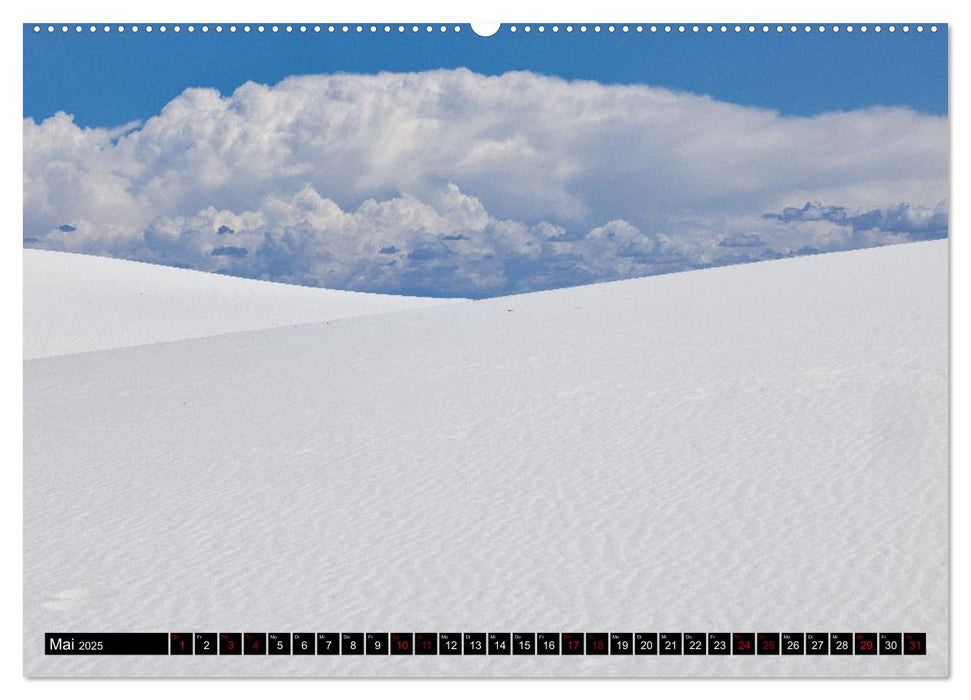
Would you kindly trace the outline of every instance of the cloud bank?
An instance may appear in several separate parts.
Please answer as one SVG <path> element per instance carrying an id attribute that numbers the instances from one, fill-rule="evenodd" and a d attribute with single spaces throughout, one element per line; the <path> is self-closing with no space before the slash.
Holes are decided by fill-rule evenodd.
<path id="1" fill-rule="evenodd" d="M 894 107 L 796 118 L 653 87 L 605 85 L 518 72 L 490 78 L 460 69 L 404 74 L 302 76 L 268 86 L 248 82 L 226 97 L 211 89 L 187 89 L 146 123 L 115 128 L 80 128 L 63 112 L 41 122 L 24 119 L 24 240 L 26 245 L 149 261 L 258 278 L 343 289 L 437 295 L 488 296 L 807 253 L 947 236 L 948 132 L 946 119 Z"/>

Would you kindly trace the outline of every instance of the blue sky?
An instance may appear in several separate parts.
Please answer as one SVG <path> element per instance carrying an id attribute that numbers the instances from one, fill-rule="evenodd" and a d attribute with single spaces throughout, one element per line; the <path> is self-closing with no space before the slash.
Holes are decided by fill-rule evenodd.
<path id="1" fill-rule="evenodd" d="M 805 33 L 525 32 L 482 38 L 471 33 L 284 33 L 35 32 L 25 28 L 24 161 L 24 246 L 110 256 L 295 284 L 386 293 L 484 297 L 800 255 L 940 238 L 948 236 L 949 157 L 946 31 Z"/>
<path id="2" fill-rule="evenodd" d="M 784 115 L 807 115 L 879 105 L 903 105 L 933 115 L 947 114 L 946 24 L 936 32 L 873 32 L 823 32 L 690 33 L 553 32 L 505 32 L 486 38 L 475 35 L 466 24 L 461 32 L 377 33 L 262 33 L 144 33 L 34 32 L 30 23 L 24 26 L 24 115 L 40 120 L 61 110 L 74 115 L 76 123 L 86 126 L 112 126 L 150 117 L 187 87 L 214 87 L 227 95 L 246 80 L 273 84 L 290 75 L 341 72 L 372 73 L 384 70 L 409 71 L 462 67 L 490 76 L 515 69 L 619 84 L 642 83 L 709 95 L 724 101 L 779 110 Z"/>

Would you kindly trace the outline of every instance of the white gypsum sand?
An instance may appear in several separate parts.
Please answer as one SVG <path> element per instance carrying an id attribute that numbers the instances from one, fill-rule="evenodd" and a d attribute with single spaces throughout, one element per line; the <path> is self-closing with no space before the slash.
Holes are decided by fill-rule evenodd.
<path id="1" fill-rule="evenodd" d="M 948 671 L 948 241 L 936 241 L 700 271 L 265 330 L 24 362 L 25 668 L 26 675 L 645 676 L 941 676 Z M 44 631 L 255 631 L 269 632 L 714 631 L 927 632 L 927 657 L 49 657 L 42 653 Z"/>
<path id="2" fill-rule="evenodd" d="M 455 300 L 339 291 L 260 281 L 108 258 L 40 250 L 24 250 L 24 355 L 26 359 L 115 348 L 313 322 L 448 303 Z"/>

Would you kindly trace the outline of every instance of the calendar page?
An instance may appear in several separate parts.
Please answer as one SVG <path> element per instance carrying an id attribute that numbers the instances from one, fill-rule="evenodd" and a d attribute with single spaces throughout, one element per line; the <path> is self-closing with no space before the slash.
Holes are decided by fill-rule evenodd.
<path id="1" fill-rule="evenodd" d="M 948 25 L 943 23 L 779 24 L 546 24 L 100 23 L 23 25 L 24 507 L 24 674 L 34 677 L 938 677 L 949 674 L 949 208 Z"/>

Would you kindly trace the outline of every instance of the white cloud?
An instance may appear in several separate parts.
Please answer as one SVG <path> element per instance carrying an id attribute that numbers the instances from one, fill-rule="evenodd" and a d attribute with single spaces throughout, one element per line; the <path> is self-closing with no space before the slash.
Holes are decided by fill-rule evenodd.
<path id="1" fill-rule="evenodd" d="M 907 240 L 909 224 L 923 231 L 948 188 L 948 120 L 893 107 L 797 118 L 648 86 L 609 86 L 518 72 L 490 78 L 461 69 L 408 74 L 303 76 L 270 87 L 247 82 L 227 98 L 210 89 L 188 89 L 142 125 L 112 130 L 79 128 L 66 114 L 24 123 L 24 236 L 38 246 L 137 258 L 310 284 L 390 291 L 487 294 L 659 272 L 764 255 Z M 813 200 L 844 208 L 852 216 L 909 202 L 908 210 L 870 218 L 877 224 L 866 229 L 845 220 L 764 218 L 760 214 L 800 207 Z M 723 242 L 757 240 L 766 246 L 731 246 Z"/>

